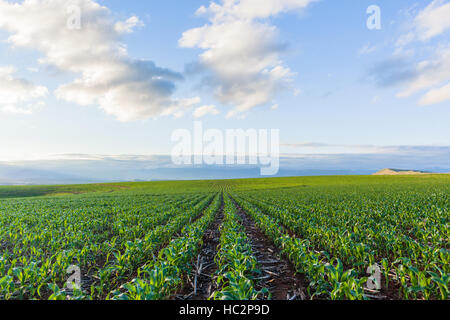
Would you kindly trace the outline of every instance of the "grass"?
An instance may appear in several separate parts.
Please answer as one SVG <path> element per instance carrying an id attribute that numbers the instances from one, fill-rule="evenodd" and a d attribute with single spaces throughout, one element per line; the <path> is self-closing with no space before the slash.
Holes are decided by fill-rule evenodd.
<path id="1" fill-rule="evenodd" d="M 383 176 L 337 176 L 303 177 L 271 178 L 249 179 L 219 180 L 175 181 L 137 182 L 73 185 L 33 186 L 0 186 L 0 199 L 35 197 L 67 197 L 84 196 L 92 194 L 125 194 L 129 193 L 158 194 L 168 194 L 205 192 L 216 191 L 226 188 L 235 191 L 243 191 L 267 189 L 294 188 L 311 188 L 323 186 L 336 187 L 346 187 L 371 186 L 400 186 L 407 189 L 418 187 L 439 186 L 450 189 L 450 175 L 440 175 Z"/>

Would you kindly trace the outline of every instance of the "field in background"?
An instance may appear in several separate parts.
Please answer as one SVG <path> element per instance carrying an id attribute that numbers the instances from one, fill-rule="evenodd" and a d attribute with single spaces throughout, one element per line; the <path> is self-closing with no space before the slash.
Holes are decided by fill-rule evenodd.
<path id="1" fill-rule="evenodd" d="M 417 176 L 354 176 L 163 182 L 151 182 L 56 186 L 0 187 L 0 299 L 292 299 L 448 299 L 450 272 L 449 237 L 450 175 L 421 175 Z M 70 267 L 81 268 L 81 282 L 79 287 L 71 288 L 67 272 Z"/>
<path id="2" fill-rule="evenodd" d="M 450 175 L 442 174 L 434 175 L 396 176 L 326 176 L 304 177 L 272 178 L 250 179 L 218 180 L 178 181 L 138 182 L 113 183 L 97 184 L 65 185 L 37 186 L 0 186 L 0 199 L 28 197 L 86 195 L 110 194 L 114 196 L 118 194 L 138 193 L 149 194 L 171 193 L 210 192 L 219 191 L 225 188 L 231 188 L 234 190 L 242 190 L 273 189 L 296 187 L 345 186 L 349 187 L 368 186 L 366 185 L 378 186 L 397 185 L 406 188 L 420 186 L 448 186 L 450 183 Z"/>

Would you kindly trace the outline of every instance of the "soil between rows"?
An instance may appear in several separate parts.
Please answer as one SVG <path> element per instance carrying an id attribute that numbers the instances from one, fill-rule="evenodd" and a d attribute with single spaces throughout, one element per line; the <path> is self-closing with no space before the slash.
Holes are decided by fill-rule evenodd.
<path id="1" fill-rule="evenodd" d="M 386 287 L 384 274 L 382 275 L 381 286 L 381 290 L 375 291 L 370 290 L 366 289 L 366 296 L 374 300 L 402 300 L 402 297 L 399 292 L 401 286 L 398 282 L 391 279 L 390 280 L 389 288 Z M 282 226 L 290 237 L 295 238 L 302 238 L 296 234 L 288 225 L 282 224 Z M 351 265 L 344 264 L 344 268 L 347 270 L 352 269 Z M 241 210 L 242 210 L 237 204 L 235 205 Z M 292 266 L 292 265 L 289 261 L 289 265 Z M 307 283 L 306 281 L 302 283 Z"/>
<path id="2" fill-rule="evenodd" d="M 264 234 L 256 225 L 255 223 L 233 199 L 249 239 L 255 256 L 262 271 L 262 273 L 256 283 L 258 289 L 268 288 L 271 293 L 273 300 L 303 300 L 307 299 L 306 290 L 306 281 L 302 275 L 296 274 L 294 266 L 288 261 L 281 257 L 280 251 Z"/>
<path id="3" fill-rule="evenodd" d="M 216 273 L 218 269 L 214 259 L 218 252 L 218 248 L 220 244 L 220 226 L 222 225 L 224 217 L 224 205 L 222 201 L 222 205 L 218 213 L 214 222 L 206 232 L 203 241 L 204 244 L 196 262 L 193 271 L 181 292 L 175 296 L 175 299 L 180 300 L 208 300 L 217 288 L 216 281 Z"/>
<path id="4" fill-rule="evenodd" d="M 106 255 L 101 255 L 96 257 L 97 261 L 95 265 L 96 265 L 98 269 L 91 267 L 87 270 L 84 266 L 81 271 L 83 275 L 84 275 L 81 282 L 82 286 L 82 290 L 91 294 L 91 286 L 98 283 L 98 278 L 96 272 L 97 271 L 106 266 Z M 154 257 L 158 257 L 159 252 L 164 248 L 168 246 L 172 240 L 176 238 L 181 236 L 181 229 L 174 233 L 172 238 L 161 244 L 151 253 L 152 257 L 149 257 L 149 260 L 154 259 Z M 118 288 L 134 279 L 138 277 L 138 268 L 141 267 L 140 265 L 136 266 L 127 274 L 126 279 L 122 279 L 120 282 L 113 285 Z M 214 199 L 211 199 L 203 210 L 201 210 L 195 218 L 191 219 L 189 223 L 193 223 L 200 219 L 204 214 L 208 208 L 212 205 Z M 170 223 L 170 221 L 176 216 L 174 216 L 161 223 L 154 226 L 152 230 L 159 226 L 164 226 Z M 109 292 L 104 292 L 102 298 L 105 299 Z M 195 203 L 197 205 L 205 199 L 201 199 Z M 48 292 L 48 296 L 52 295 Z M 68 293 L 71 293 L 70 289 Z"/>

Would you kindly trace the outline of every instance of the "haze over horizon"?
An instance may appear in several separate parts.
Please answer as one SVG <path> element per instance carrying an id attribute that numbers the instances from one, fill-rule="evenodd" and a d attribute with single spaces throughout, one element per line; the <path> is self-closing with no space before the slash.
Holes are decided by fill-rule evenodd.
<path id="1" fill-rule="evenodd" d="M 230 165 L 177 166 L 172 163 L 170 156 L 158 155 L 125 155 L 117 156 L 72 154 L 70 155 L 55 155 L 46 159 L 37 160 L 0 162 L 0 185 L 74 184 L 85 183 L 140 181 L 171 180 L 190 180 L 244 178 L 254 178 L 261 177 L 259 167 L 248 165 Z M 450 157 L 450 149 L 437 148 L 433 151 L 418 153 L 407 152 L 386 154 L 323 154 L 281 155 L 280 162 L 280 169 L 276 177 L 291 176 L 343 175 L 370 175 L 382 169 L 388 168 L 427 171 L 438 173 L 450 173 L 450 166 L 447 161 Z"/>

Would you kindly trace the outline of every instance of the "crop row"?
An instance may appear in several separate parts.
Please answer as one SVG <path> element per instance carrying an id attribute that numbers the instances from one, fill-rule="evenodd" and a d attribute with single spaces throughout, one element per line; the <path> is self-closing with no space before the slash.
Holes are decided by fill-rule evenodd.
<path id="1" fill-rule="evenodd" d="M 420 296 L 429 299 L 434 297 L 444 299 L 448 296 L 450 255 L 448 249 L 440 247 L 441 242 L 435 242 L 430 245 L 423 244 L 410 237 L 399 232 L 381 220 L 373 219 L 363 215 L 362 211 L 357 215 L 342 214 L 338 211 L 334 211 L 333 215 L 304 209 L 300 210 L 294 206 L 288 207 L 284 205 L 273 205 L 262 199 L 260 200 L 250 200 L 265 213 L 277 218 L 281 224 L 300 237 L 307 240 L 314 248 L 325 251 L 332 256 L 338 256 L 346 265 L 356 269 L 360 275 L 365 275 L 368 268 L 377 262 L 384 276 L 384 287 L 399 286 L 399 296 L 416 298 Z M 396 212 L 391 212 L 392 217 Z M 398 225 L 403 224 L 399 220 Z M 349 221 L 353 222 L 350 227 Z"/>
<path id="2" fill-rule="evenodd" d="M 183 277 L 192 270 L 193 262 L 197 256 L 203 240 L 204 233 L 213 222 L 222 204 L 222 194 L 218 194 L 215 198 L 212 204 L 205 212 L 202 217 L 193 223 L 189 224 L 183 228 L 182 236 L 171 241 L 171 243 L 161 251 L 156 259 L 139 268 L 137 278 L 123 285 L 118 289 L 113 292 L 112 299 L 123 300 L 150 300 L 167 299 L 183 286 Z"/>
<path id="3" fill-rule="evenodd" d="M 357 273 L 353 270 L 345 270 L 341 261 L 336 258 L 331 259 L 322 253 L 315 252 L 309 245 L 308 241 L 292 237 L 288 233 L 280 224 L 278 220 L 265 214 L 256 206 L 244 199 L 234 195 L 233 197 L 242 208 L 250 215 L 257 225 L 265 234 L 269 238 L 279 247 L 283 255 L 293 263 L 299 273 L 305 274 L 309 281 L 308 293 L 312 298 L 317 297 L 332 299 L 348 299 L 352 300 L 361 299 L 365 299 L 363 285 L 367 280 L 367 278 L 358 278 Z"/>
<path id="4" fill-rule="evenodd" d="M 196 215 L 210 202 L 210 198 L 202 195 L 184 199 L 180 197 L 173 201 L 161 202 L 166 199 L 147 199 L 145 207 L 137 210 L 130 206 L 102 207 L 92 201 L 92 209 L 87 206 L 76 209 L 67 205 L 65 201 L 54 200 L 52 210 L 43 210 L 40 206 L 35 207 L 38 213 L 34 213 L 29 206 L 26 211 L 7 212 L 1 219 L 10 216 L 15 220 L 6 227 L 1 229 L 2 250 L 0 256 L 0 297 L 4 299 L 42 298 L 59 296 L 68 277 L 66 271 L 72 264 L 81 268 L 84 276 L 94 273 L 93 282 L 100 282 L 106 279 L 110 269 L 110 260 L 116 262 L 138 242 L 137 237 L 147 241 L 150 231 L 169 220 L 174 227 L 170 230 L 175 232 Z M 90 293 L 99 297 L 104 292 L 101 285 Z M 137 232 L 136 224 L 147 227 Z M 162 230 L 154 235 L 170 235 Z M 123 264 L 112 263 L 120 270 Z M 131 256 L 129 251 L 125 256 Z"/>
<path id="5" fill-rule="evenodd" d="M 236 207 L 227 194 L 224 198 L 224 221 L 221 227 L 220 249 L 215 259 L 218 269 L 217 273 L 218 277 L 217 282 L 220 289 L 211 296 L 216 300 L 255 300 L 264 295 L 266 291 L 259 291 L 255 289 L 253 279 L 258 269 L 258 265 L 257 260 L 253 253 L 251 245 L 244 228 L 237 213 Z"/>

